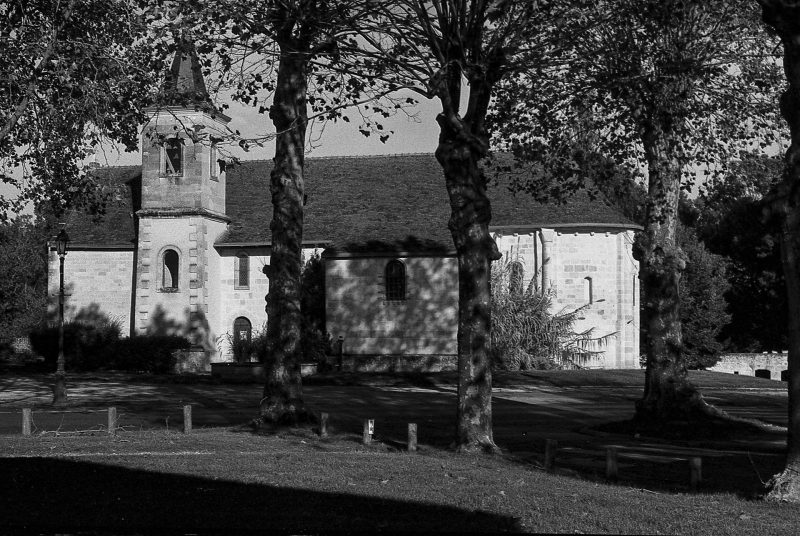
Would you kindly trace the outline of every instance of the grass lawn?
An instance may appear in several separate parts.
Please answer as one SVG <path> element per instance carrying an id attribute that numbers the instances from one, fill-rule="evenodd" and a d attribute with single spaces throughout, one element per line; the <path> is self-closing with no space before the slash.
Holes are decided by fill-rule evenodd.
<path id="1" fill-rule="evenodd" d="M 303 430 L 265 436 L 242 430 L 208 429 L 189 435 L 161 432 L 123 433 L 114 439 L 97 436 L 0 437 L 0 473 L 4 484 L 0 499 L 0 527 L 13 530 L 142 532 L 151 530 L 236 533 L 261 530 L 299 532 L 336 531 L 508 531 L 578 533 L 675 534 L 796 534 L 800 515 L 798 506 L 769 504 L 740 498 L 732 494 L 692 494 L 657 492 L 584 480 L 573 476 L 547 474 L 533 466 L 500 457 L 468 456 L 430 449 L 412 455 L 380 445 L 362 446 L 354 436 L 340 435 L 324 441 Z"/>

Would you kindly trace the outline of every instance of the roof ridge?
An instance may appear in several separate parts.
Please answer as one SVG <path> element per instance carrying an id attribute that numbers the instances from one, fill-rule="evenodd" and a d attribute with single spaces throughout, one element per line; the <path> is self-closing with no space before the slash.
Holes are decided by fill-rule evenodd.
<path id="1" fill-rule="evenodd" d="M 306 160 L 318 161 L 325 160 L 336 160 L 341 159 L 356 160 L 373 159 L 391 157 L 435 156 L 433 152 L 409 152 L 407 153 L 397 153 L 370 155 L 338 155 L 316 156 L 310 156 L 306 157 Z M 273 162 L 272 158 L 259 158 L 255 159 L 239 159 L 237 166 L 247 163 Z"/>

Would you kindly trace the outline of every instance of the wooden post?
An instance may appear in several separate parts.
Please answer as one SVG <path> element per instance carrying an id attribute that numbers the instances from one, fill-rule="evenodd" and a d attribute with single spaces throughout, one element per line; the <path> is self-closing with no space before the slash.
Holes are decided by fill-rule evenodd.
<path id="1" fill-rule="evenodd" d="M 607 480 L 612 482 L 616 482 L 618 478 L 618 452 L 616 447 L 607 447 L 606 452 L 606 476 Z"/>
<path id="2" fill-rule="evenodd" d="M 689 457 L 690 479 L 690 488 L 695 491 L 702 481 L 702 458 L 698 457 Z"/>
<path id="3" fill-rule="evenodd" d="M 547 472 L 553 472 L 555 468 L 556 453 L 558 446 L 558 442 L 555 440 L 547 439 L 545 445 L 545 454 L 544 467 Z"/>
<path id="4" fill-rule="evenodd" d="M 328 413 L 323 412 L 320 416 L 320 437 L 324 438 L 328 437 L 328 421 L 329 417 Z"/>
<path id="5" fill-rule="evenodd" d="M 341 334 L 337 339 L 337 351 L 336 349 L 337 357 L 337 371 L 341 372 L 343 368 L 343 346 L 344 338 Z"/>
<path id="6" fill-rule="evenodd" d="M 363 434 L 363 444 L 369 444 L 372 442 L 372 438 L 374 431 L 374 419 L 368 419 L 364 421 Z"/>
<path id="7" fill-rule="evenodd" d="M 408 452 L 417 452 L 417 423 L 408 423 Z"/>
<path id="8" fill-rule="evenodd" d="M 32 432 L 32 408 L 22 408 L 22 436 L 30 436 Z"/>
<path id="9" fill-rule="evenodd" d="M 108 433 L 112 436 L 116 435 L 117 425 L 117 411 L 116 407 L 108 407 Z"/>
<path id="10" fill-rule="evenodd" d="M 183 428 L 184 433 L 187 434 L 191 433 L 192 429 L 192 405 L 183 405 L 183 415 L 184 419 Z"/>

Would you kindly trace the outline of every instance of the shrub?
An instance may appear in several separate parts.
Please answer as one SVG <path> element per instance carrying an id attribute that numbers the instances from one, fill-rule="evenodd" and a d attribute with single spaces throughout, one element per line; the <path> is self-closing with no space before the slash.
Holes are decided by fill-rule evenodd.
<path id="1" fill-rule="evenodd" d="M 492 303 L 491 308 L 492 322 L 490 352 L 494 368 L 509 370 L 548 369 L 578 366 L 577 362 L 593 354 L 602 353 L 592 348 L 604 343 L 608 336 L 594 337 L 592 329 L 577 333 L 573 327 L 582 308 L 550 314 L 551 296 L 534 289 L 531 285 L 523 289 L 512 272 L 512 263 L 505 261 L 492 264 Z"/>
<path id="2" fill-rule="evenodd" d="M 90 371 L 107 366 L 110 358 L 113 354 L 112 348 L 120 337 L 120 326 L 118 322 L 106 320 L 98 323 L 86 323 L 78 321 L 65 322 L 64 327 L 64 348 L 65 366 L 68 370 L 79 371 Z M 58 355 L 58 336 L 59 330 L 57 326 L 42 326 L 32 331 L 29 336 L 32 348 L 35 352 L 44 357 L 47 368 L 55 368 Z"/>
<path id="3" fill-rule="evenodd" d="M 188 349 L 191 343 L 183 337 L 174 336 L 146 335 L 120 339 L 120 325 L 112 320 L 93 323 L 74 321 L 64 324 L 64 345 L 65 367 L 68 371 L 92 371 L 102 369 L 129 371 L 142 371 L 152 373 L 168 373 L 174 370 L 176 359 L 173 355 L 176 350 Z M 44 357 L 47 369 L 55 369 L 58 353 L 58 327 L 45 326 L 34 330 L 30 335 L 31 346 L 35 352 Z"/>
<path id="4" fill-rule="evenodd" d="M 117 340 L 112 349 L 113 353 L 108 367 L 117 370 L 143 372 L 158 374 L 170 373 L 175 370 L 176 360 L 175 351 L 189 349 L 191 344 L 188 340 L 182 337 L 169 335 L 143 335 Z"/>

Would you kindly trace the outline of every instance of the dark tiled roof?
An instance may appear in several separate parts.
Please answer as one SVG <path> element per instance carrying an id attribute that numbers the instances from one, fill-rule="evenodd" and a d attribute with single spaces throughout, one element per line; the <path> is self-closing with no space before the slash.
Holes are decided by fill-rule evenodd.
<path id="1" fill-rule="evenodd" d="M 452 239 L 447 226 L 450 210 L 441 167 L 432 154 L 358 157 L 307 159 L 304 241 L 328 241 L 337 249 L 352 251 L 399 251 L 452 250 Z M 585 191 L 580 191 L 564 204 L 540 204 L 524 193 L 513 194 L 500 180 L 500 185 L 492 185 L 489 190 L 493 215 L 491 227 L 529 227 L 601 224 L 634 228 L 634 224 L 602 200 L 591 200 Z M 227 215 L 233 219 L 229 230 L 216 244 L 266 243 L 270 240 L 269 224 L 272 214 L 269 189 L 269 174 L 272 168 L 272 161 L 245 161 L 227 172 Z"/>
<path id="2" fill-rule="evenodd" d="M 380 251 L 415 252 L 452 250 L 452 239 L 447 226 L 450 209 L 441 168 L 431 154 L 323 158 L 306 160 L 306 195 L 304 241 L 329 244 L 338 250 L 353 252 Z M 540 204 L 524 193 L 513 194 L 502 182 L 490 187 L 493 215 L 491 228 L 537 227 L 583 225 L 638 227 L 602 200 L 591 200 L 585 191 L 580 191 L 564 204 Z M 218 246 L 269 243 L 272 212 L 269 178 L 272 161 L 245 161 L 227 170 L 226 212 L 231 221 L 226 232 L 215 242 Z M 123 198 L 109 205 L 106 214 L 96 221 L 86 215 L 72 215 L 68 223 L 68 231 L 77 243 L 111 247 L 131 244 L 134 238 L 133 203 L 127 191 Z M 113 183 L 139 182 L 140 167 L 106 168 L 101 175 Z"/>
<path id="3" fill-rule="evenodd" d="M 126 166 L 124 167 L 101 168 L 96 171 L 97 179 L 112 193 L 103 213 L 95 215 L 78 212 L 70 213 L 66 218 L 66 228 L 71 240 L 70 247 L 106 247 L 110 248 L 125 247 L 132 248 L 135 244 L 134 206 L 139 204 L 138 195 L 140 186 L 141 166 Z M 137 200 L 132 199 L 131 182 L 137 194 Z"/>

